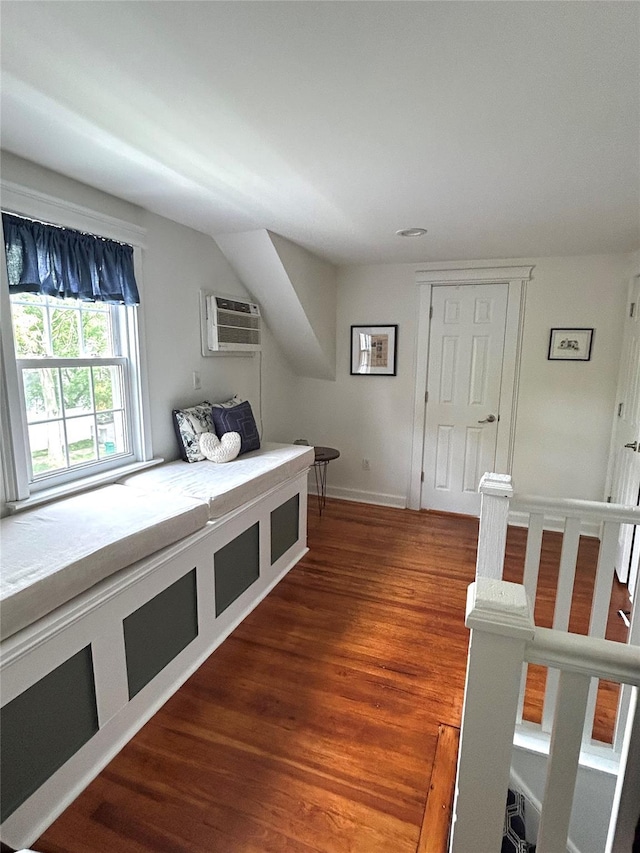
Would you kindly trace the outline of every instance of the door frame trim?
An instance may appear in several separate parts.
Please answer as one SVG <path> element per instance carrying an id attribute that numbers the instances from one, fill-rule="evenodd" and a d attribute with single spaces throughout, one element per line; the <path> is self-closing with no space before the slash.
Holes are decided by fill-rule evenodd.
<path id="1" fill-rule="evenodd" d="M 496 473 L 510 474 L 513 456 L 526 290 L 526 283 L 531 280 L 533 265 L 521 266 L 463 267 L 434 265 L 415 271 L 418 307 L 418 321 L 416 335 L 415 385 L 410 480 L 407 502 L 409 509 L 421 509 L 422 473 L 426 411 L 426 398 L 430 325 L 430 312 L 432 288 L 436 286 L 493 283 L 508 285 L 507 311 L 501 382 L 500 409 L 496 448 Z"/>
<path id="2" fill-rule="evenodd" d="M 607 496 L 612 496 L 615 483 L 616 465 L 616 452 L 618 424 L 617 409 L 623 394 L 623 364 L 622 360 L 625 354 L 624 347 L 624 333 L 626 330 L 626 322 L 628 318 L 629 305 L 633 298 L 634 289 L 637 285 L 637 280 L 640 279 L 640 269 L 629 278 L 626 297 L 623 336 L 623 347 L 618 368 L 618 374 L 616 388 L 616 395 L 611 427 L 610 442 L 604 493 L 603 500 L 607 501 Z"/>
<path id="3" fill-rule="evenodd" d="M 620 502 L 621 498 L 617 488 L 620 484 L 618 464 L 620 445 L 625 439 L 620 429 L 620 423 L 617 411 L 619 406 L 628 399 L 629 389 L 625 387 L 626 374 L 624 368 L 629 352 L 629 335 L 630 306 L 635 300 L 637 309 L 640 293 L 640 271 L 634 273 L 629 280 L 625 304 L 622 349 L 619 363 L 614 410 L 613 414 L 604 498 L 609 501 Z M 639 572 L 636 578 L 631 578 L 631 570 L 636 554 L 640 548 L 640 540 L 637 529 L 634 534 L 628 529 L 621 529 L 615 560 L 615 568 L 617 579 L 628 587 L 631 600 L 634 601 L 634 587 L 638 585 Z M 628 560 L 624 566 L 618 566 L 619 556 L 624 553 L 620 545 L 620 540 L 627 537 L 631 540 L 629 550 Z M 638 317 L 637 312 L 635 316 L 636 322 Z M 636 382 L 640 381 L 636 376 Z"/>

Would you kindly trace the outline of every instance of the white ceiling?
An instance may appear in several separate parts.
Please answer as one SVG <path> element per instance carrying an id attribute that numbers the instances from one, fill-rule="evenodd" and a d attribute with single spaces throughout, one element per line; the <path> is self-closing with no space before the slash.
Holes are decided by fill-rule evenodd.
<path id="1" fill-rule="evenodd" d="M 191 2 L 18 2 L 6 0 L 2 4 L 2 145 L 10 151 L 209 234 L 268 228 L 337 263 L 427 261 L 629 252 L 640 246 L 640 4 L 636 2 L 379 2 L 314 2 Z M 395 237 L 396 229 L 415 226 L 428 227 L 428 236 L 414 240 Z"/>

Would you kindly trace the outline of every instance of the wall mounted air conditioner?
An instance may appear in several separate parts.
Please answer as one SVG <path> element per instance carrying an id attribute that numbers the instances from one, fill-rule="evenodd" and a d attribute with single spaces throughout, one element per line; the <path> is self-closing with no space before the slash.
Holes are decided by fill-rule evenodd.
<path id="1" fill-rule="evenodd" d="M 202 353 L 205 357 L 217 354 L 250 354 L 261 350 L 261 318 L 259 305 L 236 297 L 200 291 L 201 336 Z"/>

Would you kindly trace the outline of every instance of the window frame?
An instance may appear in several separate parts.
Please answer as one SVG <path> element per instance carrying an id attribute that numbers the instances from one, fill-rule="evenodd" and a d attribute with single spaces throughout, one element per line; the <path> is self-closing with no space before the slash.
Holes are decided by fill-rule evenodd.
<path id="1" fill-rule="evenodd" d="M 29 489 L 32 493 L 77 479 L 83 469 L 88 476 L 136 461 L 134 450 L 135 414 L 132 410 L 131 402 L 130 361 L 125 306 L 108 305 L 112 328 L 112 340 L 120 355 L 71 357 L 51 356 L 15 356 L 15 360 L 21 394 L 22 413 L 24 428 Z M 67 425 L 78 418 L 91 416 L 95 418 L 101 413 L 97 409 L 78 415 L 66 415 L 64 404 L 61 400 L 61 411 L 59 417 L 30 423 L 24 399 L 24 383 L 23 372 L 27 370 L 77 368 L 120 367 L 122 380 L 122 410 L 127 447 L 126 451 L 111 458 L 98 458 L 83 465 L 73 465 L 38 476 L 33 474 L 33 458 L 28 428 L 36 423 L 44 423 L 48 420 L 61 421 L 64 425 L 65 437 L 67 432 Z M 73 311 L 79 311 L 93 303 L 81 302 Z M 66 437 L 65 442 L 68 454 L 70 446 Z"/>
<path id="2" fill-rule="evenodd" d="M 0 375 L 0 422 L 2 429 L 0 444 L 3 473 L 3 497 L 9 510 L 15 511 L 61 495 L 68 494 L 117 479 L 126 472 L 154 464 L 152 453 L 144 340 L 144 316 L 139 306 L 116 306 L 121 313 L 120 333 L 126 340 L 128 368 L 125 372 L 130 424 L 130 455 L 71 469 L 30 482 L 30 459 L 25 402 L 20 372 L 15 350 L 5 257 L 1 261 L 0 304 L 0 349 L 2 356 Z M 141 300 L 143 296 L 142 254 L 146 232 L 138 226 L 3 180 L 0 184 L 3 209 L 15 214 L 99 235 L 132 245 L 134 250 L 134 268 Z M 1 247 L 4 254 L 4 234 Z"/>

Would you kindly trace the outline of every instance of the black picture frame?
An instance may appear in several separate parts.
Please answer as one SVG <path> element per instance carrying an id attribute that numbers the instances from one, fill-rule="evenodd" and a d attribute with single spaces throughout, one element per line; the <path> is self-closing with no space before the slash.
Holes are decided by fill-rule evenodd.
<path id="1" fill-rule="evenodd" d="M 594 328 L 573 328 L 562 327 L 550 329 L 548 360 L 577 361 L 589 361 L 591 357 L 594 333 Z"/>
<path id="2" fill-rule="evenodd" d="M 360 376 L 397 376 L 398 325 L 379 324 L 381 325 L 351 325 L 350 374 Z"/>

